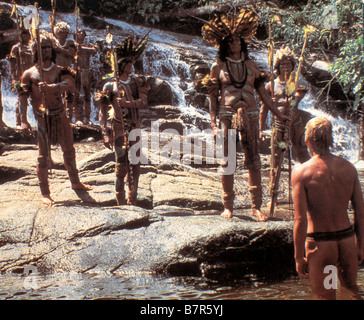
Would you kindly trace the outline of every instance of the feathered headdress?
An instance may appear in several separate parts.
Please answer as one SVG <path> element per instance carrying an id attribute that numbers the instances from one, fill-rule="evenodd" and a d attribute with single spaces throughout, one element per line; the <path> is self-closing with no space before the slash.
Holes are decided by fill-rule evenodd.
<path id="1" fill-rule="evenodd" d="M 115 52 L 117 57 L 117 61 L 118 65 L 126 61 L 133 63 L 140 57 L 146 48 L 148 40 L 149 33 L 139 41 L 139 37 L 130 36 L 123 40 L 120 45 L 115 46 Z M 113 54 L 111 50 L 106 54 L 106 61 L 111 67 L 113 64 Z"/>
<path id="2" fill-rule="evenodd" d="M 68 23 L 64 21 L 61 21 L 56 24 L 54 29 L 55 33 L 60 32 L 65 32 L 70 33 L 71 29 L 69 24 Z"/>
<path id="3" fill-rule="evenodd" d="M 238 14 L 233 14 L 230 20 L 226 14 L 222 14 L 206 23 L 204 25 L 202 28 L 202 35 L 204 40 L 214 45 L 215 46 L 219 46 L 222 40 L 229 36 L 238 35 L 245 40 L 247 40 L 254 36 L 258 26 L 258 15 L 253 11 L 245 8 L 241 8 Z"/>
<path id="4" fill-rule="evenodd" d="M 274 70 L 277 71 L 281 62 L 283 58 L 285 58 L 289 59 L 292 62 L 293 68 L 296 64 L 296 59 L 295 55 L 291 49 L 290 48 L 290 47 L 283 45 L 276 53 L 274 57 Z"/>

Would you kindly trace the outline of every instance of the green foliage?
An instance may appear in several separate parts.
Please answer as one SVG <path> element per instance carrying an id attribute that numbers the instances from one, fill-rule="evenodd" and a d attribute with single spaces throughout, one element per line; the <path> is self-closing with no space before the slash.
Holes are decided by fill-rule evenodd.
<path id="1" fill-rule="evenodd" d="M 338 57 L 331 62 L 330 71 L 342 85 L 346 93 L 354 96 L 354 109 L 356 110 L 360 103 L 364 102 L 363 94 L 364 84 L 363 67 L 364 63 L 363 58 L 363 9 L 361 0 L 310 0 L 305 6 L 300 9 L 291 7 L 284 10 L 280 10 L 264 5 L 261 8 L 260 21 L 267 25 L 275 14 L 276 18 L 272 25 L 272 30 L 273 38 L 276 44 L 288 44 L 298 56 L 303 45 L 304 33 L 304 27 L 311 25 L 317 29 L 309 35 L 306 53 L 306 57 L 314 53 L 321 55 L 333 57 Z M 327 8 L 335 8 L 330 12 Z"/>
<path id="2" fill-rule="evenodd" d="M 334 62 L 331 66 L 330 70 L 337 78 L 342 84 L 345 91 L 348 93 L 352 92 L 355 98 L 354 103 L 354 110 L 358 109 L 360 103 L 364 105 L 364 99 L 363 95 L 364 87 L 364 77 L 363 68 L 364 64 L 363 47 L 363 34 L 354 39 L 350 39 L 346 40 L 345 44 L 341 47 L 340 51 L 339 56 Z"/>

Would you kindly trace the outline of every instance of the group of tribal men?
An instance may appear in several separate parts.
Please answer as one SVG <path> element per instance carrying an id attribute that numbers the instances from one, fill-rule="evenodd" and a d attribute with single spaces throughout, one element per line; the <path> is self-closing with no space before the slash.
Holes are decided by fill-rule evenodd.
<path id="1" fill-rule="evenodd" d="M 295 209 L 294 238 L 297 271 L 301 277 L 309 277 L 313 291 L 321 298 L 335 298 L 335 291 L 324 287 L 324 267 L 329 264 L 337 265 L 341 285 L 357 297 L 357 278 L 358 265 L 363 261 L 364 241 L 364 209 L 361 188 L 355 167 L 347 161 L 330 153 L 329 149 L 333 142 L 331 123 L 325 118 L 314 118 L 307 123 L 306 130 L 297 106 L 308 90 L 306 83 L 301 81 L 291 96 L 286 93 L 287 80 L 295 69 L 295 56 L 286 46 L 277 52 L 274 67 L 276 78 L 272 81 L 272 75 L 260 71 L 249 55 L 246 42 L 255 34 L 258 23 L 257 14 L 252 11 L 243 9 L 238 13 L 246 18 L 230 20 L 240 25 L 226 24 L 227 17 L 222 15 L 206 23 L 202 29 L 203 38 L 218 48 L 218 60 L 212 65 L 211 72 L 202 81 L 209 95 L 211 124 L 214 136 L 220 131 L 224 137 L 224 156 L 228 155 L 229 130 L 235 130 L 244 150 L 245 160 L 244 164 L 249 173 L 249 190 L 253 215 L 260 221 L 265 221 L 269 218 L 261 212 L 262 200 L 261 167 L 259 152 L 259 139 L 264 138 L 264 126 L 269 110 L 273 115 L 271 187 L 280 162 L 283 142 L 287 142 L 287 135 L 300 164 L 292 172 L 293 197 Z M 29 33 L 24 29 L 22 33 L 22 42 L 13 48 L 12 53 L 14 57 L 21 51 L 31 50 L 31 54 L 21 60 L 24 67 L 20 75 L 18 70 L 13 72 L 14 86 L 18 90 L 17 123 L 27 133 L 32 129 L 27 120 L 27 100 L 30 99 L 38 125 L 38 149 L 37 171 L 43 202 L 49 205 L 53 204 L 48 183 L 48 170 L 51 164 L 50 145 L 58 142 L 63 150 L 64 161 L 73 189 L 91 190 L 91 187 L 80 182 L 76 164 L 71 125 L 73 111 L 76 122 L 82 121 L 80 112 L 76 109 L 74 72 L 70 67 L 77 45 L 79 68 L 85 96 L 84 112 L 84 123 L 90 123 L 89 56 L 98 49 L 82 47 L 84 33 L 78 33 L 78 44 L 66 39 L 70 30 L 65 22 L 60 22 L 55 29 L 55 37 L 45 33 L 41 34 L 40 43 L 28 47 Z M 148 106 L 147 96 L 149 87 L 145 80 L 132 74 L 132 66 L 145 48 L 129 37 L 112 52 L 111 59 L 116 55 L 117 77 L 106 83 L 100 93 L 100 107 L 99 118 L 105 146 L 115 151 L 116 163 L 116 200 L 119 205 L 136 205 L 140 169 L 138 164 L 131 165 L 128 160 L 128 150 L 133 142 L 128 141 L 128 134 L 132 129 L 141 127 L 138 110 Z M 227 219 L 233 217 L 234 191 L 234 174 L 224 174 L 224 169 L 228 164 L 225 157 L 221 164 L 221 179 L 224 210 L 221 216 Z M 354 225 L 353 227 L 347 213 L 350 200 L 354 211 Z M 107 127 L 108 111 L 113 106 L 111 130 Z M 256 100 L 257 93 L 263 104 L 259 110 Z M 138 92 L 132 92 L 130 85 L 134 81 Z M 128 185 L 128 196 L 124 191 L 125 177 Z M 133 45 L 124 46 L 126 40 Z M 41 65 L 37 59 L 40 55 L 42 59 Z M 42 55 L 36 54 L 40 48 Z"/>

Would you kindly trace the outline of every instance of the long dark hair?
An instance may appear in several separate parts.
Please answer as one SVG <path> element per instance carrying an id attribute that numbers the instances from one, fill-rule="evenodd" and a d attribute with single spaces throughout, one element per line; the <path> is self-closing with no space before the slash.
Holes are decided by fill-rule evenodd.
<path id="1" fill-rule="evenodd" d="M 36 41 L 34 41 L 31 45 L 31 47 L 33 55 L 33 62 L 35 65 L 38 61 L 38 46 Z M 51 40 L 47 37 L 44 37 L 42 34 L 40 42 L 45 41 L 43 40 L 49 41 L 50 45 L 52 46 L 52 50 L 51 61 L 54 63 L 56 63 L 56 56 L 57 54 L 54 48 L 53 47 Z"/>
<path id="2" fill-rule="evenodd" d="M 221 41 L 218 52 L 218 58 L 223 62 L 227 61 L 226 60 L 226 58 L 229 54 L 229 43 L 232 37 L 233 36 L 228 36 Z M 241 42 L 241 53 L 242 51 L 245 55 L 246 59 L 248 59 L 248 50 L 247 45 L 244 39 L 242 38 L 240 38 Z"/>

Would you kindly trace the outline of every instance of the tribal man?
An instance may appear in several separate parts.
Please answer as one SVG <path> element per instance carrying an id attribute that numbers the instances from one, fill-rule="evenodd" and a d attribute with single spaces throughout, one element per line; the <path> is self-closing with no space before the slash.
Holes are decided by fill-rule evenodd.
<path id="1" fill-rule="evenodd" d="M 127 153 L 133 145 L 139 141 L 128 141 L 129 135 L 132 129 L 140 128 L 139 108 L 146 108 L 148 105 L 147 94 L 149 90 L 149 86 L 143 78 L 130 75 L 134 63 L 144 50 L 147 42 L 146 36 L 139 42 L 130 36 L 119 46 L 115 48 L 114 52 L 109 52 L 107 61 L 110 65 L 114 65 L 117 70 L 114 70 L 118 81 L 113 80 L 105 84 L 100 96 L 100 123 L 103 133 L 105 146 L 115 150 L 116 162 L 115 172 L 116 174 L 116 182 L 115 187 L 117 203 L 120 205 L 136 205 L 137 201 L 137 192 L 140 173 L 140 163 L 131 163 Z M 108 112 L 112 122 L 112 133 L 108 132 L 107 127 Z M 137 98 L 132 95 L 131 83 L 135 83 L 137 88 Z M 128 188 L 128 199 L 126 200 L 124 185 L 125 176 L 127 178 Z"/>
<path id="2" fill-rule="evenodd" d="M 266 86 L 267 91 L 271 94 L 273 89 L 273 98 L 278 105 L 279 111 L 283 114 L 290 117 L 291 120 L 289 125 L 284 124 L 276 117 L 274 117 L 272 125 L 274 127 L 272 137 L 273 141 L 272 148 L 272 161 L 270 177 L 270 186 L 271 192 L 277 192 L 278 188 L 278 182 L 274 182 L 278 169 L 282 164 L 281 155 L 284 148 L 288 148 L 284 142 L 291 143 L 298 161 L 302 163 L 306 161 L 310 158 L 304 138 L 304 124 L 298 106 L 299 102 L 304 98 L 308 90 L 307 83 L 300 79 L 294 99 L 294 106 L 291 105 L 292 100 L 287 93 L 288 89 L 287 84 L 290 78 L 294 75 L 295 67 L 295 60 L 294 55 L 288 46 L 277 51 L 275 57 L 274 70 L 278 76 L 274 81 L 272 90 L 270 82 Z M 260 136 L 263 140 L 265 136 L 263 131 L 268 112 L 268 107 L 263 103 L 260 114 Z"/>
<path id="3" fill-rule="evenodd" d="M 268 76 L 260 71 L 248 55 L 246 41 L 255 34 L 258 24 L 258 17 L 252 10 L 241 9 L 238 16 L 229 21 L 226 15 L 222 15 L 205 24 L 202 29 L 204 39 L 219 48 L 218 55 L 219 60 L 213 65 L 210 74 L 203 81 L 209 93 L 211 126 L 215 136 L 217 132 L 217 120 L 218 118 L 226 141 L 228 136 L 229 129 L 237 130 L 244 149 L 245 159 L 245 166 L 249 172 L 249 189 L 252 206 L 252 213 L 260 222 L 268 219 L 266 215 L 261 212 L 260 208 L 262 204 L 261 167 L 258 144 L 259 136 L 259 125 L 258 121 L 259 111 L 255 98 L 255 91 L 272 112 L 283 122 L 288 119 L 278 111 L 265 89 L 264 82 L 268 80 Z M 220 215 L 224 218 L 231 218 L 233 214 L 234 190 L 234 174 L 224 174 L 224 170 L 222 170 L 222 183 L 224 212 Z M 227 140 L 224 145 L 224 156 L 227 157 Z M 222 169 L 228 165 L 222 162 Z"/>
<path id="4" fill-rule="evenodd" d="M 62 67 L 55 64 L 55 54 L 50 37 L 45 34 L 41 34 L 39 47 L 41 51 L 40 56 L 38 53 L 38 47 L 35 41 L 31 47 L 34 54 L 34 66 L 24 72 L 21 79 L 20 101 L 21 117 L 21 124 L 22 128 L 26 134 L 30 134 L 31 127 L 27 119 L 27 100 L 29 96 L 33 108 L 33 112 L 37 121 L 38 127 L 37 135 L 39 155 L 37 161 L 37 172 L 42 198 L 42 202 L 48 205 L 52 205 L 56 202 L 51 198 L 48 180 L 48 171 L 51 165 L 50 145 L 59 143 L 63 151 L 64 165 L 68 173 L 72 189 L 77 190 L 91 190 L 91 187 L 80 182 L 76 164 L 75 149 L 73 143 L 73 132 L 65 112 L 64 105 L 62 101 L 62 94 L 74 86 L 74 78 L 71 69 Z M 41 64 L 38 55 L 43 58 Z"/>
<path id="5" fill-rule="evenodd" d="M 24 28 L 20 28 L 19 32 L 20 42 L 14 45 L 11 50 L 9 56 L 10 68 L 11 72 L 12 86 L 13 90 L 19 92 L 20 86 L 20 79 L 24 71 L 28 69 L 34 65 L 33 60 L 33 56 L 30 49 L 29 44 L 31 38 L 28 30 Z M 19 98 L 15 108 L 16 118 L 16 126 L 20 127 L 21 123 L 19 107 Z"/>
<path id="6" fill-rule="evenodd" d="M 55 41 L 53 41 L 53 47 L 56 52 L 56 64 L 66 68 L 73 67 L 74 63 L 74 58 L 76 53 L 76 49 L 75 42 L 68 38 L 71 30 L 69 25 L 65 21 L 61 21 L 56 24 L 54 29 Z M 75 102 L 75 95 L 76 91 L 74 86 L 65 93 L 66 105 L 66 112 L 70 122 L 72 123 L 73 119 L 73 116 L 75 116 L 75 122 L 80 121 L 80 113 Z"/>
<path id="7" fill-rule="evenodd" d="M 77 87 L 78 95 L 76 98 L 76 107 L 80 114 L 78 116 L 79 121 L 75 123 L 77 125 L 82 123 L 81 118 L 84 117 L 84 124 L 92 124 L 90 119 L 91 115 L 91 84 L 90 61 L 90 57 L 98 52 L 98 48 L 96 44 L 92 47 L 88 47 L 84 45 L 84 41 L 86 37 L 86 33 L 83 29 L 79 29 L 77 33 L 77 40 L 76 44 L 77 48 L 77 74 L 78 80 Z M 82 88 L 84 96 L 83 109 L 82 113 L 79 103 L 79 95 Z"/>

